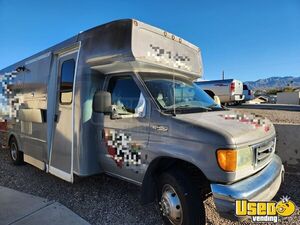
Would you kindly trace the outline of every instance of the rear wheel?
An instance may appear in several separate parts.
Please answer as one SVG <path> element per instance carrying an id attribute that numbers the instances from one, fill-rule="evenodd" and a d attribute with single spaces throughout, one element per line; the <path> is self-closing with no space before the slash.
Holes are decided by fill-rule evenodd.
<path id="1" fill-rule="evenodd" d="M 162 174 L 159 179 L 158 190 L 158 196 L 159 206 L 163 220 L 166 225 L 205 225 L 206 221 L 204 204 L 200 192 L 197 188 L 192 182 L 187 173 L 177 169 L 175 170 L 171 170 L 167 172 Z"/>
<path id="2" fill-rule="evenodd" d="M 12 137 L 9 143 L 9 146 L 10 156 L 13 162 L 13 164 L 18 165 L 19 165 L 23 164 L 24 160 L 23 159 L 23 152 L 20 151 L 16 140 L 13 136 L 13 139 Z"/>

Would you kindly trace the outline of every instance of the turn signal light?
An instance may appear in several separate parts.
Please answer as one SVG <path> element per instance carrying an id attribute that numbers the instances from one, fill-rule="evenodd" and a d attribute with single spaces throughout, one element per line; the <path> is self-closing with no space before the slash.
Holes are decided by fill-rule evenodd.
<path id="1" fill-rule="evenodd" d="M 236 150 L 226 149 L 221 149 L 217 150 L 217 160 L 220 167 L 222 169 L 227 172 L 232 172 L 236 171 L 237 163 L 237 152 Z"/>

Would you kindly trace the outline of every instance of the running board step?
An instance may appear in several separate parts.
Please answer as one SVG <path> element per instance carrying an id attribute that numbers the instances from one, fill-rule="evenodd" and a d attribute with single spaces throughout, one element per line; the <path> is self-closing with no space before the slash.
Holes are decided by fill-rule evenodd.
<path id="1" fill-rule="evenodd" d="M 41 170 L 45 171 L 46 169 L 46 164 L 43 162 L 28 155 L 24 154 L 24 160 L 25 162 L 30 164 L 40 169 Z"/>

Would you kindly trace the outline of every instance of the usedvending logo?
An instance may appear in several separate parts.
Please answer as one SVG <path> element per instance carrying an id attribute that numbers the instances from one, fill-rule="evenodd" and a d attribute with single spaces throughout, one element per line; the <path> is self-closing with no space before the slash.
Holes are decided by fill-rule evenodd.
<path id="1" fill-rule="evenodd" d="M 284 217 L 288 217 L 293 215 L 293 214 L 296 210 L 296 206 L 294 202 L 290 200 L 290 198 L 286 196 L 283 196 L 279 202 L 272 201 L 266 202 L 261 202 L 242 200 L 236 200 L 235 205 L 236 207 L 235 212 L 236 216 L 249 216 L 251 217 L 253 222 L 273 222 L 277 223 L 278 222 L 278 218 L 279 216 Z"/>

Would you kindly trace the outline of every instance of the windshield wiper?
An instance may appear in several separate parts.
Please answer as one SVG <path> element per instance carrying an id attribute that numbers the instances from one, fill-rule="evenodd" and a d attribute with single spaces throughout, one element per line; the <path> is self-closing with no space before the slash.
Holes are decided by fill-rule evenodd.
<path id="1" fill-rule="evenodd" d="M 168 113 L 173 113 L 173 115 L 176 116 L 176 114 L 174 114 L 174 112 L 177 113 L 175 112 L 191 111 L 197 111 L 201 110 L 203 112 L 211 111 L 213 109 L 209 108 L 205 107 L 205 106 L 189 107 L 191 105 L 186 105 L 182 106 L 179 106 L 175 107 L 175 111 L 173 107 L 168 109 L 163 110 L 163 112 Z"/>
<path id="2" fill-rule="evenodd" d="M 175 107 L 175 109 L 202 109 L 210 111 L 211 109 L 208 107 L 202 106 L 190 107 L 190 105 L 185 105 L 181 106 Z"/>

